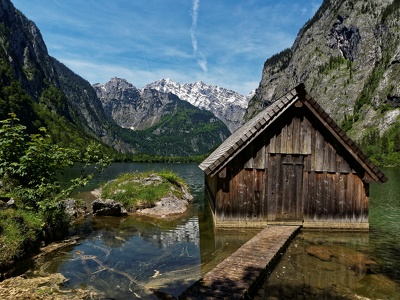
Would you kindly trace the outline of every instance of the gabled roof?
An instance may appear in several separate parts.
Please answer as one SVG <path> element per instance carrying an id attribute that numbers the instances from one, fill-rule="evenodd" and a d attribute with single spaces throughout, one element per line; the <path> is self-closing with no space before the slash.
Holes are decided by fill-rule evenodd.
<path id="1" fill-rule="evenodd" d="M 237 130 L 229 137 L 212 153 L 199 166 L 206 174 L 212 176 L 219 172 L 231 160 L 249 144 L 291 106 L 299 100 L 303 102 L 307 107 L 321 122 L 330 132 L 344 147 L 363 168 L 371 178 L 380 183 L 387 182 L 387 178 L 358 147 L 310 95 L 306 92 L 304 84 L 299 85 L 277 100 Z"/>

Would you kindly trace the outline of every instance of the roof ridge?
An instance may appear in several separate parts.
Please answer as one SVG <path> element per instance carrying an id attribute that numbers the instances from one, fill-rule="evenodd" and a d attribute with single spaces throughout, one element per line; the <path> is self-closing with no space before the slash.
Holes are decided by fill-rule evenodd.
<path id="1" fill-rule="evenodd" d="M 299 97 L 296 88 L 301 88 L 301 84 L 282 96 L 264 109 L 229 136 L 226 140 L 201 163 L 199 167 L 208 174 L 215 172 L 215 168 L 219 165 L 232 159 L 235 155 L 230 155 L 235 152 L 236 152 L 252 141 L 258 134 L 262 132 L 263 128 L 275 118 L 275 117 L 283 112 L 283 108 L 289 106 L 289 104 Z M 251 129 L 255 129 L 254 133 Z M 246 137 L 244 140 L 241 138 Z"/>
<path id="2" fill-rule="evenodd" d="M 198 166 L 208 175 L 213 175 L 221 169 L 231 160 L 245 147 L 249 144 L 270 124 L 286 111 L 286 109 L 299 99 L 303 102 L 307 104 L 308 109 L 316 116 L 331 133 L 339 143 L 341 143 L 353 157 L 371 177 L 380 182 L 386 182 L 388 179 L 364 153 L 357 145 L 315 100 L 307 92 L 303 83 L 301 83 L 279 98 L 238 129 L 230 136 Z"/>

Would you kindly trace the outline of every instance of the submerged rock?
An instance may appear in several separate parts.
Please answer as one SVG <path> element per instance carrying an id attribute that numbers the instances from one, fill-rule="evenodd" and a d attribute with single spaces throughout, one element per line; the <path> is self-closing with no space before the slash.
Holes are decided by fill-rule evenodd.
<path id="1" fill-rule="evenodd" d="M 308 254 L 317 258 L 323 261 L 329 261 L 334 258 L 339 263 L 353 270 L 358 274 L 362 274 L 371 273 L 379 267 L 378 263 L 371 259 L 363 253 L 357 251 L 346 247 L 338 246 L 334 246 L 312 245 L 306 249 Z"/>
<path id="2" fill-rule="evenodd" d="M 122 204 L 111 199 L 104 200 L 98 199 L 92 202 L 92 204 L 93 214 L 99 216 L 122 216 L 127 215 L 127 211 L 126 210 Z"/>
<path id="3" fill-rule="evenodd" d="M 308 254 L 317 258 L 323 261 L 330 261 L 333 255 L 329 250 L 327 247 L 321 246 L 311 246 L 306 249 Z"/>

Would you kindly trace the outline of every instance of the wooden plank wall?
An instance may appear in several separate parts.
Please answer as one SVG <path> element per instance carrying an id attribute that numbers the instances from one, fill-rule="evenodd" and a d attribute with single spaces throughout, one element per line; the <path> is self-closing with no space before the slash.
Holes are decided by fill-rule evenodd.
<path id="1" fill-rule="evenodd" d="M 270 130 L 264 132 L 231 161 L 219 174 L 216 193 L 216 204 L 215 211 L 217 223 L 232 222 L 269 222 L 302 219 L 306 222 L 348 223 L 355 222 L 363 223 L 368 222 L 368 185 L 363 183 L 359 176 L 341 154 L 344 150 L 333 146 L 335 141 L 324 132 L 317 129 L 313 120 L 294 112 L 291 118 L 278 120 L 276 126 L 270 126 Z M 299 174 L 299 165 L 302 169 Z M 301 193 L 300 198 L 297 194 Z"/>
<path id="2" fill-rule="evenodd" d="M 229 174 L 229 178 L 218 180 L 220 188 L 217 194 L 217 198 L 215 210 L 216 218 L 218 222 L 230 222 L 235 221 L 243 223 L 250 222 L 262 222 L 265 218 L 265 194 L 266 170 L 248 169 L 243 169 L 239 172 L 233 168 L 226 174 Z M 228 186 L 228 188 L 222 189 L 223 185 Z"/>

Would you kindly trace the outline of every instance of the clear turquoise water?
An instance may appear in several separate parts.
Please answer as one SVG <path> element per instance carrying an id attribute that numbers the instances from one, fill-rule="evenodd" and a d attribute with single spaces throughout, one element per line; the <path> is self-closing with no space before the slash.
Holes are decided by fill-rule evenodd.
<path id="1" fill-rule="evenodd" d="M 370 233 L 352 233 L 312 232 L 302 231 L 292 242 L 272 272 L 264 282 L 255 299 L 400 299 L 400 168 L 387 168 L 382 170 L 389 177 L 389 181 L 383 185 L 373 184 L 370 191 Z M 327 262 L 309 254 L 311 247 L 318 247 L 325 253 L 329 251 L 334 254 Z"/>
<path id="2" fill-rule="evenodd" d="M 159 290 L 172 295 L 177 296 L 219 262 L 228 256 L 253 236 L 257 232 L 244 230 L 224 231 L 214 231 L 209 213 L 204 202 L 204 179 L 202 171 L 194 164 L 150 164 L 118 163 L 112 165 L 88 187 L 79 191 L 79 195 L 89 202 L 93 199 L 89 192 L 101 183 L 116 177 L 119 173 L 149 170 L 170 169 L 176 172 L 189 183 L 191 190 L 195 197 L 195 201 L 190 210 L 181 217 L 173 220 L 157 220 L 141 217 L 111 218 L 88 218 L 74 229 L 73 233 L 84 237 L 79 244 L 44 258 L 37 266 L 37 271 L 46 273 L 53 272 L 60 272 L 70 280 L 65 288 L 92 288 L 102 293 L 104 297 L 119 299 L 156 299 L 152 290 Z M 385 185 L 372 185 L 370 197 L 370 234 L 352 233 L 302 232 L 293 241 L 267 279 L 262 282 L 257 299 L 400 299 L 400 169 L 384 169 L 385 174 L 391 179 Z M 328 261 L 323 261 L 307 253 L 309 247 L 314 245 L 328 247 L 336 254 Z M 374 261 L 372 266 L 364 266 L 366 260 Z M 75 176 L 73 169 L 65 177 Z"/>

